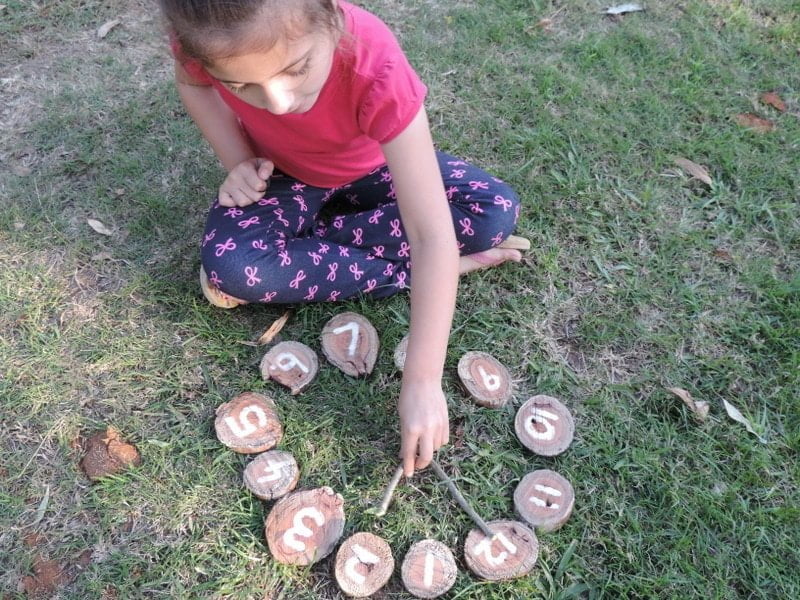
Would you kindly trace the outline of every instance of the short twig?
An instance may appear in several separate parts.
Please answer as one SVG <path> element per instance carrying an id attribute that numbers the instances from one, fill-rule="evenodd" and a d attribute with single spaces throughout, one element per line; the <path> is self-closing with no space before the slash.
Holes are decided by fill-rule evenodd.
<path id="1" fill-rule="evenodd" d="M 454 483 L 443 470 L 436 460 L 431 460 L 431 467 L 435 473 L 446 486 L 453 497 L 461 507 L 486 536 L 493 539 L 496 534 L 480 516 L 475 511 L 460 492 Z"/>
<path id="2" fill-rule="evenodd" d="M 399 465 L 396 469 L 383 494 L 380 504 L 370 511 L 376 516 L 380 517 L 386 514 L 394 492 L 403 474 L 403 466 Z"/>

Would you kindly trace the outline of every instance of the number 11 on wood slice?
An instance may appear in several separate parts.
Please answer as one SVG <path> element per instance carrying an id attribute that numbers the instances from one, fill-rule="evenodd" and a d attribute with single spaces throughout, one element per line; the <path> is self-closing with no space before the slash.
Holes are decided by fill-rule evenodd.
<path id="1" fill-rule="evenodd" d="M 219 406 L 216 411 L 215 429 L 219 441 L 236 452 L 247 454 L 260 453 L 273 447 L 281 440 L 283 432 L 281 423 L 275 411 L 275 404 L 273 400 L 264 395 L 252 392 L 247 392 L 237 396 L 232 400 Z"/>
<path id="2" fill-rule="evenodd" d="M 371 373 L 375 364 L 379 347 L 379 342 L 377 332 L 372 324 L 364 316 L 351 312 L 346 312 L 335 316 L 327 322 L 323 329 L 321 342 L 323 352 L 330 362 L 350 376 L 357 377 Z"/>
<path id="3" fill-rule="evenodd" d="M 337 553 L 335 565 L 335 577 L 340 588 L 348 596 L 359 598 L 370 596 L 383 587 L 390 577 L 394 567 L 394 560 L 389 545 L 381 538 L 371 533 L 359 532 L 344 541 Z"/>

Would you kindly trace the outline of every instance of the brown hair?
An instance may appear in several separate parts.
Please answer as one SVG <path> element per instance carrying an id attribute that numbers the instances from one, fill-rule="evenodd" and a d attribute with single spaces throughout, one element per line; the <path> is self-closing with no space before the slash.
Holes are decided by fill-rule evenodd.
<path id="1" fill-rule="evenodd" d="M 295 38 L 307 33 L 323 30 L 339 34 L 343 28 L 338 8 L 333 0 L 159 0 L 162 12 L 166 20 L 171 34 L 179 44 L 183 55 L 187 58 L 193 58 L 208 66 L 215 61 L 236 56 L 248 51 L 269 51 L 278 41 Z M 256 23 L 265 25 L 257 28 L 253 27 Z"/>

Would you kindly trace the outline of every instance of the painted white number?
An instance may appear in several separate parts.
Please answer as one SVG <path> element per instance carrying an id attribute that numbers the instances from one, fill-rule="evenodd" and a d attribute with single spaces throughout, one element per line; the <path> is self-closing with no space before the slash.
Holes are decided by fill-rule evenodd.
<path id="1" fill-rule="evenodd" d="M 238 437 L 244 437 L 253 433 L 260 427 L 264 427 L 268 420 L 266 415 L 260 407 L 255 405 L 250 405 L 239 411 L 238 420 L 232 417 L 225 417 L 224 421 L 231 431 Z M 247 417 L 251 413 L 257 416 L 258 426 L 254 425 Z"/>
<path id="2" fill-rule="evenodd" d="M 353 356 L 356 350 L 360 329 L 359 325 L 355 322 L 348 322 L 347 324 L 333 329 L 333 333 L 337 335 L 347 331 L 351 331 L 351 339 L 348 348 L 348 356 Z"/>
<path id="3" fill-rule="evenodd" d="M 479 543 L 474 546 L 473 550 L 477 556 L 483 554 L 486 561 L 489 565 L 495 567 L 504 563 L 509 553 L 512 555 L 516 554 L 517 550 L 516 546 L 511 543 L 502 533 L 498 533 L 496 537 L 499 542 L 503 545 L 508 552 L 502 550 L 499 555 L 492 554 L 492 543 L 491 538 L 486 537 Z"/>
<path id="4" fill-rule="evenodd" d="M 309 367 L 303 363 L 300 359 L 293 354 L 288 352 L 285 352 L 278 355 L 275 360 L 275 364 L 271 366 L 271 369 L 275 369 L 276 365 L 283 371 L 287 372 L 296 366 L 299 367 L 302 372 L 307 373 L 309 372 Z"/>
<path id="5" fill-rule="evenodd" d="M 442 564 L 444 564 L 442 559 L 430 552 L 427 552 L 426 555 L 424 569 L 423 585 L 427 588 L 429 588 L 433 585 L 434 567 L 435 566 L 434 561 L 438 559 Z"/>
<path id="6" fill-rule="evenodd" d="M 313 533 L 311 529 L 305 526 L 302 521 L 306 518 L 311 518 L 320 528 L 325 522 L 324 516 L 320 511 L 314 507 L 306 507 L 297 512 L 293 519 L 293 525 L 290 529 L 286 530 L 283 536 L 283 541 L 285 545 L 298 552 L 304 552 L 307 544 L 295 538 L 300 537 L 308 538 L 312 537 Z"/>
<path id="7" fill-rule="evenodd" d="M 547 495 L 558 497 L 562 496 L 562 492 L 554 488 L 538 484 L 534 484 L 534 489 L 544 493 Z M 535 496 L 531 496 L 530 501 L 540 507 L 548 507 L 547 501 Z M 556 503 L 550 503 L 549 508 L 556 510 L 561 506 Z"/>
<path id="8" fill-rule="evenodd" d="M 478 368 L 479 374 L 481 375 L 484 385 L 488 391 L 492 392 L 499 389 L 501 385 L 501 380 L 499 376 L 492 374 L 487 373 L 483 367 L 484 366 L 479 365 Z"/>
<path id="9" fill-rule="evenodd" d="M 365 577 L 356 570 L 356 566 L 360 563 L 377 565 L 380 561 L 379 557 L 355 543 L 353 549 L 354 556 L 352 556 L 345 562 L 345 573 L 351 580 L 360 585 L 365 582 Z"/>
<path id="10" fill-rule="evenodd" d="M 555 436 L 555 428 L 550 421 L 559 421 L 559 416 L 546 410 L 536 409 L 534 406 L 534 411 L 525 423 L 525 428 L 528 434 L 535 439 L 546 440 L 552 440 Z M 540 432 L 535 428 L 534 423 L 539 423 L 545 426 L 545 430 Z"/>
<path id="11" fill-rule="evenodd" d="M 259 483 L 271 482 L 280 479 L 281 475 L 281 469 L 285 466 L 289 464 L 289 461 L 283 461 L 275 463 L 271 459 L 267 459 L 267 465 L 264 466 L 264 473 L 268 474 L 257 479 L 258 484 Z"/>

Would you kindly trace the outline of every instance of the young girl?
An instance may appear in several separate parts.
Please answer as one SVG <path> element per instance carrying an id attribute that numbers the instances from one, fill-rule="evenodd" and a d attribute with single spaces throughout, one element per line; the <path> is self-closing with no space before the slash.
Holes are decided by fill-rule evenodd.
<path id="1" fill-rule="evenodd" d="M 249 302 L 294 303 L 341 300 L 362 294 L 381 299 L 409 287 L 411 299 L 409 343 L 398 405 L 402 459 L 406 476 L 429 463 L 435 450 L 449 441 L 448 413 L 441 380 L 459 273 L 522 258 L 508 239 L 519 215 L 518 197 L 503 182 L 460 160 L 434 150 L 423 102 L 427 90 L 410 66 L 392 34 L 377 17 L 342 0 L 160 0 L 171 33 L 178 91 L 186 108 L 228 172 L 209 213 L 202 248 L 201 284 L 206 297 L 217 306 L 230 307 Z"/>

